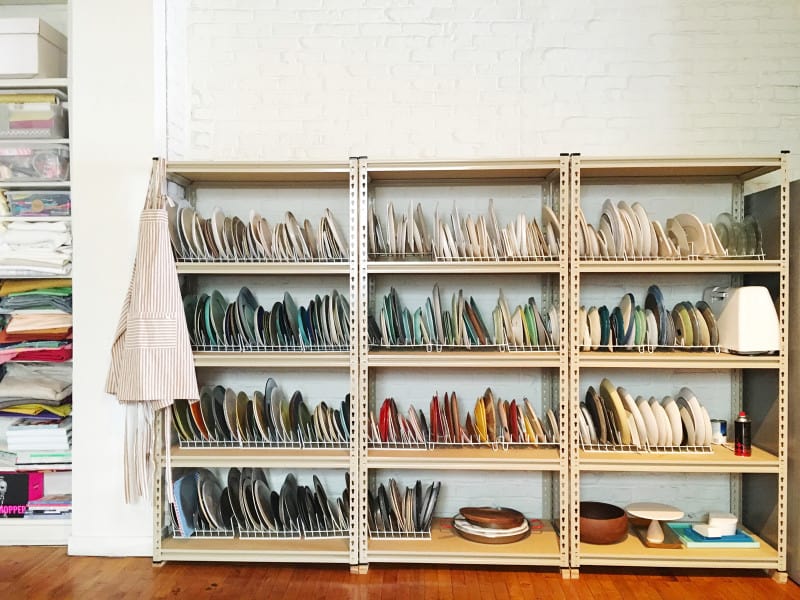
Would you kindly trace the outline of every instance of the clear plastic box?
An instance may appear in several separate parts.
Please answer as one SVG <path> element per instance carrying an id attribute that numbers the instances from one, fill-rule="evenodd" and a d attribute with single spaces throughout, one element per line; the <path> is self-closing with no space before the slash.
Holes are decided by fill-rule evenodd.
<path id="1" fill-rule="evenodd" d="M 11 216 L 32 217 L 42 216 L 51 217 L 65 217 L 71 215 L 71 192 L 56 190 L 26 190 L 24 191 L 9 191 L 5 192 Z"/>
<path id="2" fill-rule="evenodd" d="M 27 103 L 4 103 L 0 101 L 0 138 L 7 139 L 42 138 L 65 138 L 67 134 L 67 111 L 64 105 L 60 104 L 25 102 Z"/>
<path id="3" fill-rule="evenodd" d="M 19 144 L 9 145 L 0 145 L 0 181 L 8 182 L 65 181 L 69 180 L 69 149 L 66 145 L 52 144 L 27 144 L 20 142 Z"/>

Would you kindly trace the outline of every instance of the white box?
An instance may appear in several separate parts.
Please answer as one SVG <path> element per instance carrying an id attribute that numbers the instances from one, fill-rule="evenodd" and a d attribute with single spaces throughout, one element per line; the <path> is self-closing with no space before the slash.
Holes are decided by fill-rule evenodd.
<path id="1" fill-rule="evenodd" d="M 709 512 L 708 523 L 709 527 L 719 530 L 721 536 L 735 535 L 738 519 L 736 516 L 730 513 L 720 512 Z"/>
<path id="2" fill-rule="evenodd" d="M 8 18 L 0 20 L 0 78 L 67 77 L 67 38 L 39 18 Z"/>

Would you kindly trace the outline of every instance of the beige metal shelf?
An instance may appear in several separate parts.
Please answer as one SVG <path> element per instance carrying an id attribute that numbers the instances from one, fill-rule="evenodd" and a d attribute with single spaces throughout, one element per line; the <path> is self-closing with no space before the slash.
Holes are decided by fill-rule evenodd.
<path id="1" fill-rule="evenodd" d="M 452 273 L 457 274 L 513 274 L 517 273 L 528 274 L 532 273 L 557 274 L 561 268 L 559 261 L 416 261 L 411 260 L 407 261 L 370 261 L 367 266 L 368 274 L 423 274 L 427 273 L 446 274 Z"/>
<path id="2" fill-rule="evenodd" d="M 254 275 L 348 275 L 350 267 L 347 262 L 333 263 L 289 262 L 285 263 L 269 262 L 232 262 L 228 263 L 212 262 L 176 262 L 176 268 L 179 275 L 192 274 L 212 274 L 233 275 L 237 274 Z"/>
<path id="3" fill-rule="evenodd" d="M 160 560 L 213 561 L 261 562 L 288 562 L 309 564 L 320 563 L 349 563 L 349 543 L 347 539 L 333 539 L 261 540 L 233 539 L 187 539 L 165 538 L 161 542 Z"/>
<path id="4" fill-rule="evenodd" d="M 762 544 L 760 548 L 695 548 L 667 549 L 649 548 L 643 545 L 635 533 L 629 532 L 627 538 L 618 544 L 608 545 L 597 545 L 580 543 L 580 565 L 587 565 L 653 567 L 731 568 L 774 569 L 778 568 L 778 551 L 754 534 L 749 533 Z"/>
<path id="5" fill-rule="evenodd" d="M 782 359 L 778 356 L 750 356 L 729 354 L 721 352 L 662 351 L 648 352 L 640 352 L 636 350 L 628 351 L 603 352 L 599 351 L 584 351 L 579 353 L 579 367 L 584 368 L 607 368 L 624 369 L 628 368 L 643 369 L 692 369 L 713 370 L 736 369 L 779 369 Z"/>
<path id="6" fill-rule="evenodd" d="M 604 158 L 580 157 L 580 170 L 581 180 L 597 178 L 617 179 L 622 178 L 672 178 L 685 179 L 695 177 L 722 177 L 746 180 L 779 170 L 783 166 L 780 157 L 776 155 L 758 157 L 674 157 Z"/>
<path id="7" fill-rule="evenodd" d="M 477 351 L 448 351 L 434 352 L 403 351 L 389 352 L 371 351 L 368 355 L 368 367 L 401 367 L 456 368 L 558 368 L 560 364 L 558 351 L 543 351 L 539 352 L 525 351 L 496 352 L 476 350 Z"/>
<path id="8" fill-rule="evenodd" d="M 543 530 L 538 533 L 533 533 L 526 539 L 510 544 L 481 544 L 465 540 L 453 531 L 449 519 L 434 519 L 430 540 L 368 540 L 368 556 L 371 563 L 387 562 L 433 564 L 521 565 L 560 566 L 559 539 L 551 524 L 545 521 Z"/>
<path id="9" fill-rule="evenodd" d="M 369 178 L 373 181 L 398 181 L 421 182 L 436 180 L 459 180 L 464 181 L 487 180 L 542 180 L 548 177 L 555 177 L 558 173 L 561 162 L 557 159 L 535 161 L 513 160 L 465 161 L 369 161 Z"/>
<path id="10" fill-rule="evenodd" d="M 558 471 L 560 467 L 558 448 L 539 449 L 535 448 L 508 448 L 507 450 L 487 448 L 447 448 L 430 450 L 398 450 L 368 449 L 367 466 L 373 469 L 421 469 L 515 471 Z"/>
<path id="11" fill-rule="evenodd" d="M 713 445 L 711 454 L 693 453 L 667 454 L 653 453 L 609 452 L 579 451 L 580 471 L 670 472 L 717 473 L 778 473 L 780 464 L 777 456 L 757 447 L 752 447 L 752 455 L 748 457 L 735 456 L 732 450 L 718 445 Z"/>
<path id="12" fill-rule="evenodd" d="M 700 273 L 779 273 L 782 267 L 780 260 L 719 259 L 707 259 L 705 260 L 643 260 L 636 261 L 616 260 L 581 260 L 578 264 L 578 270 L 582 273 L 677 273 L 683 274 Z"/>
<path id="13" fill-rule="evenodd" d="M 273 467 L 321 469 L 345 469 L 349 467 L 349 450 L 313 449 L 254 449 L 232 448 L 184 448 L 172 447 L 171 452 L 171 463 L 173 467 L 191 467 L 195 466 L 218 467 Z"/>
<path id="14" fill-rule="evenodd" d="M 350 357 L 347 351 L 321 351 L 251 352 L 243 352 L 206 351 L 202 352 L 194 352 L 195 367 L 303 367 L 326 368 L 341 368 L 350 366 Z"/>
<path id="15" fill-rule="evenodd" d="M 350 178 L 350 169 L 347 162 L 315 163 L 288 162 L 284 163 L 242 162 L 201 162 L 167 161 L 167 177 L 178 178 L 192 184 L 221 184 L 228 188 L 243 185 L 282 183 L 335 183 L 346 185 Z"/>

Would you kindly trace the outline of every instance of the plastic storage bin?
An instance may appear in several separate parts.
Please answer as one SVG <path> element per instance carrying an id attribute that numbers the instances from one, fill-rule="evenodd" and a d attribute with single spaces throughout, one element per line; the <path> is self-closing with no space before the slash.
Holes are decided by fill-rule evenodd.
<path id="1" fill-rule="evenodd" d="M 27 103 L 21 104 L 3 103 L 0 95 L 0 138 L 8 139 L 27 138 L 64 138 L 67 134 L 67 112 L 64 106 L 60 104 L 36 103 Z"/>
<path id="2" fill-rule="evenodd" d="M 11 191 L 5 192 L 11 216 L 32 217 L 42 216 L 51 217 L 65 217 L 71 215 L 71 193 L 67 191 L 47 190 L 27 190 L 23 191 Z"/>
<path id="3" fill-rule="evenodd" d="M 65 77 L 67 73 L 67 38 L 39 18 L 0 18 L 0 78 Z"/>
<path id="4" fill-rule="evenodd" d="M 69 177 L 69 150 L 66 145 L 52 144 L 30 144 L 21 143 L 13 145 L 0 146 L 0 182 L 7 182 L 66 181 Z"/>

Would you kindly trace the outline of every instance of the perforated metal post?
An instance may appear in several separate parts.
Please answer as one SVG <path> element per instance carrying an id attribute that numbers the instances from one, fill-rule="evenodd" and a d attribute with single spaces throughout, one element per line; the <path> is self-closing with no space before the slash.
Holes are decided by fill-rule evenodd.
<path id="1" fill-rule="evenodd" d="M 569 322 L 568 341 L 569 381 L 566 395 L 568 399 L 569 442 L 568 446 L 569 460 L 567 469 L 570 483 L 567 503 L 570 511 L 569 520 L 569 536 L 570 540 L 569 559 L 571 567 L 575 569 L 580 567 L 579 511 L 580 493 L 579 438 L 579 367 L 580 331 L 579 320 L 580 298 L 580 274 L 577 267 L 579 259 L 579 227 L 577 221 L 581 202 L 580 197 L 581 165 L 580 154 L 575 154 L 570 158 L 569 179 L 569 245 L 568 298 Z"/>
<path id="2" fill-rule="evenodd" d="M 359 355 L 358 378 L 359 393 L 357 406 L 358 424 L 358 513 L 359 543 L 358 560 L 363 573 L 368 565 L 368 529 L 367 510 L 368 472 L 367 463 L 369 394 L 368 359 L 368 312 L 369 298 L 367 265 L 368 261 L 367 207 L 368 197 L 368 165 L 366 156 L 358 159 L 358 212 L 362 217 L 358 231 L 359 267 L 358 275 L 359 287 L 358 309 L 359 313 Z"/>
<path id="3" fill-rule="evenodd" d="M 352 156 L 349 161 L 349 233 L 350 237 L 349 252 L 350 336 L 349 344 L 350 406 L 350 442 L 349 449 L 350 499 L 349 521 L 350 525 L 349 544 L 349 562 L 351 567 L 359 564 L 360 515 L 360 491 L 361 487 L 359 467 L 360 463 L 360 415 L 359 356 L 361 323 L 359 317 L 359 254 L 360 250 L 359 219 L 359 160 Z"/>
<path id="4" fill-rule="evenodd" d="M 778 418 L 778 452 L 779 464 L 778 487 L 778 522 L 777 527 L 778 549 L 778 571 L 785 571 L 787 558 L 786 538 L 787 518 L 787 481 L 788 459 L 787 453 L 788 435 L 788 392 L 789 388 L 788 369 L 789 297 L 789 236 L 790 228 L 788 154 L 784 152 L 781 156 L 780 229 L 780 273 L 778 306 L 780 327 L 780 360 L 778 390 L 779 413 Z"/>

